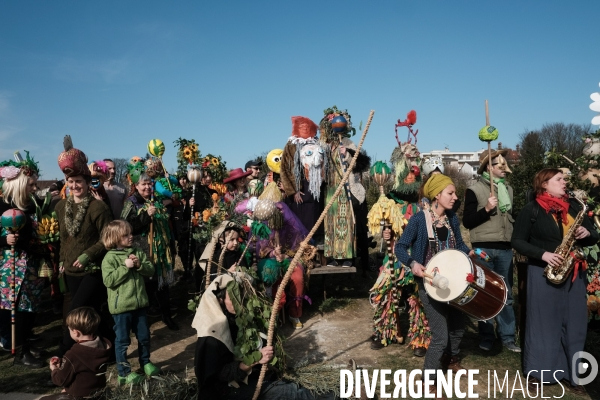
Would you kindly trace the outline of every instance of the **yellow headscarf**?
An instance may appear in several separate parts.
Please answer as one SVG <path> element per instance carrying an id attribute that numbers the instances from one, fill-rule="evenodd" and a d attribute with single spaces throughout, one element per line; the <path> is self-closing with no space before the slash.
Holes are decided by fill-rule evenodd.
<path id="1" fill-rule="evenodd" d="M 431 201 L 441 192 L 449 185 L 454 185 L 452 179 L 445 175 L 441 174 L 435 174 L 428 179 L 423 189 L 424 195 Z"/>

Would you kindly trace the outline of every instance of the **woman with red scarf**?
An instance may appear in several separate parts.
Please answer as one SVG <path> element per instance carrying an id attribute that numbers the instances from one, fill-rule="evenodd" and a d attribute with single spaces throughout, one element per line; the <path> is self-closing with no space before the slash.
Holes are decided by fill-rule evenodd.
<path id="1" fill-rule="evenodd" d="M 544 275 L 544 268 L 548 265 L 556 267 L 562 263 L 563 257 L 555 252 L 572 225 L 577 214 L 581 209 L 579 202 L 566 196 L 566 182 L 560 170 L 548 168 L 538 172 L 534 178 L 534 189 L 536 193 L 536 199 L 525 206 L 519 213 L 515 224 L 511 243 L 514 249 L 521 254 L 528 257 L 525 341 L 523 345 L 523 369 L 533 390 L 541 390 L 535 385 L 546 384 L 553 384 L 563 381 L 562 385 L 577 393 L 586 392 L 576 381 L 577 365 L 572 365 L 572 357 L 579 351 L 583 351 L 587 328 L 586 283 L 585 265 L 577 265 L 565 282 L 557 285 L 548 281 Z M 576 243 L 581 246 L 589 246 L 598 242 L 598 235 L 588 217 L 584 217 L 582 224 L 575 231 Z"/>

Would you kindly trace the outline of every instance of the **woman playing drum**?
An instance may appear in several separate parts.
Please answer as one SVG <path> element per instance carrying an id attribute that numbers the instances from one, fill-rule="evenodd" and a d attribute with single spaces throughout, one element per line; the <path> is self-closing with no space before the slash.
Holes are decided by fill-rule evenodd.
<path id="1" fill-rule="evenodd" d="M 570 200 L 566 194 L 566 183 L 561 170 L 548 168 L 538 172 L 534 179 L 534 189 L 536 193 L 536 200 L 526 204 L 519 213 L 515 224 L 511 243 L 514 249 L 521 254 L 528 257 L 526 301 L 526 321 L 523 364 L 524 373 L 529 374 L 529 382 L 538 383 L 543 378 L 544 383 L 556 383 L 564 378 L 575 392 L 584 392 L 583 387 L 577 385 L 571 361 L 576 352 L 583 351 L 586 336 L 587 324 L 586 287 L 586 273 L 575 266 L 574 271 L 564 282 L 557 285 L 548 281 L 544 275 L 544 269 L 547 265 L 558 267 L 563 261 L 563 257 L 554 251 L 560 245 L 581 208 L 574 199 Z M 598 234 L 587 217 L 584 215 L 582 224 L 573 232 L 578 246 L 589 246 L 598 242 Z M 547 370 L 542 378 L 541 370 Z"/>
<path id="2" fill-rule="evenodd" d="M 424 265 L 439 251 L 450 248 L 457 249 L 465 253 L 472 253 L 463 240 L 460 232 L 458 216 L 451 210 L 457 198 L 455 191 L 455 186 L 450 178 L 441 174 L 430 176 L 423 189 L 424 195 L 432 202 L 429 210 L 421 211 L 412 217 L 395 247 L 395 252 L 400 262 L 411 269 L 419 288 L 419 296 L 424 307 L 432 334 L 431 341 L 425 356 L 424 369 L 440 369 L 442 356 L 446 350 L 446 356 L 450 358 L 450 367 L 454 370 L 461 369 L 459 362 L 459 347 L 464 331 L 464 320 L 462 312 L 450 307 L 448 304 L 436 301 L 427 296 L 423 283 Z M 428 220 L 432 221 L 435 240 L 429 244 L 427 225 Z"/>

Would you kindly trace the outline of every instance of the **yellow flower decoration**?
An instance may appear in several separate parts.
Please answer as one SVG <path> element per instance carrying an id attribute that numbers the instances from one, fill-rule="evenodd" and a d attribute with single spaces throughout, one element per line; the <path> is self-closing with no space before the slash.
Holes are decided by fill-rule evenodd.
<path id="1" fill-rule="evenodd" d="M 210 210 L 208 209 L 207 209 L 203 211 L 203 221 L 206 222 L 208 221 L 211 216 L 212 215 Z"/>
<path id="2" fill-rule="evenodd" d="M 218 159 L 217 158 L 213 158 L 212 157 L 211 162 L 214 166 L 219 166 L 219 164 L 220 164 Z"/>
<path id="3" fill-rule="evenodd" d="M 191 150 L 187 147 L 185 147 L 183 151 L 183 154 L 184 158 L 189 159 L 192 157 L 192 150 Z"/>
<path id="4" fill-rule="evenodd" d="M 198 151 L 198 147 L 197 144 L 193 143 L 189 145 L 189 147 L 194 153 Z"/>

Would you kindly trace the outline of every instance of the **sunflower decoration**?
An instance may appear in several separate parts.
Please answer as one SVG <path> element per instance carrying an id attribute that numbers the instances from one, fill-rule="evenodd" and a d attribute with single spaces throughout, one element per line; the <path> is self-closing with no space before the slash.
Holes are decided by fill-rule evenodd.
<path id="1" fill-rule="evenodd" d="M 199 151 L 198 145 L 196 144 L 194 138 L 190 140 L 179 138 L 174 141 L 176 149 L 178 147 L 177 156 L 178 167 L 177 170 L 177 175 L 179 176 L 183 175 L 184 177 L 187 173 L 188 167 L 190 165 L 199 165 L 201 162 L 201 155 Z"/>
<path id="2" fill-rule="evenodd" d="M 218 184 L 222 183 L 224 179 L 228 177 L 228 172 L 225 163 L 220 156 L 216 156 L 211 154 L 209 154 L 203 158 L 200 163 L 202 168 L 209 173 L 212 179 L 213 184 Z"/>

